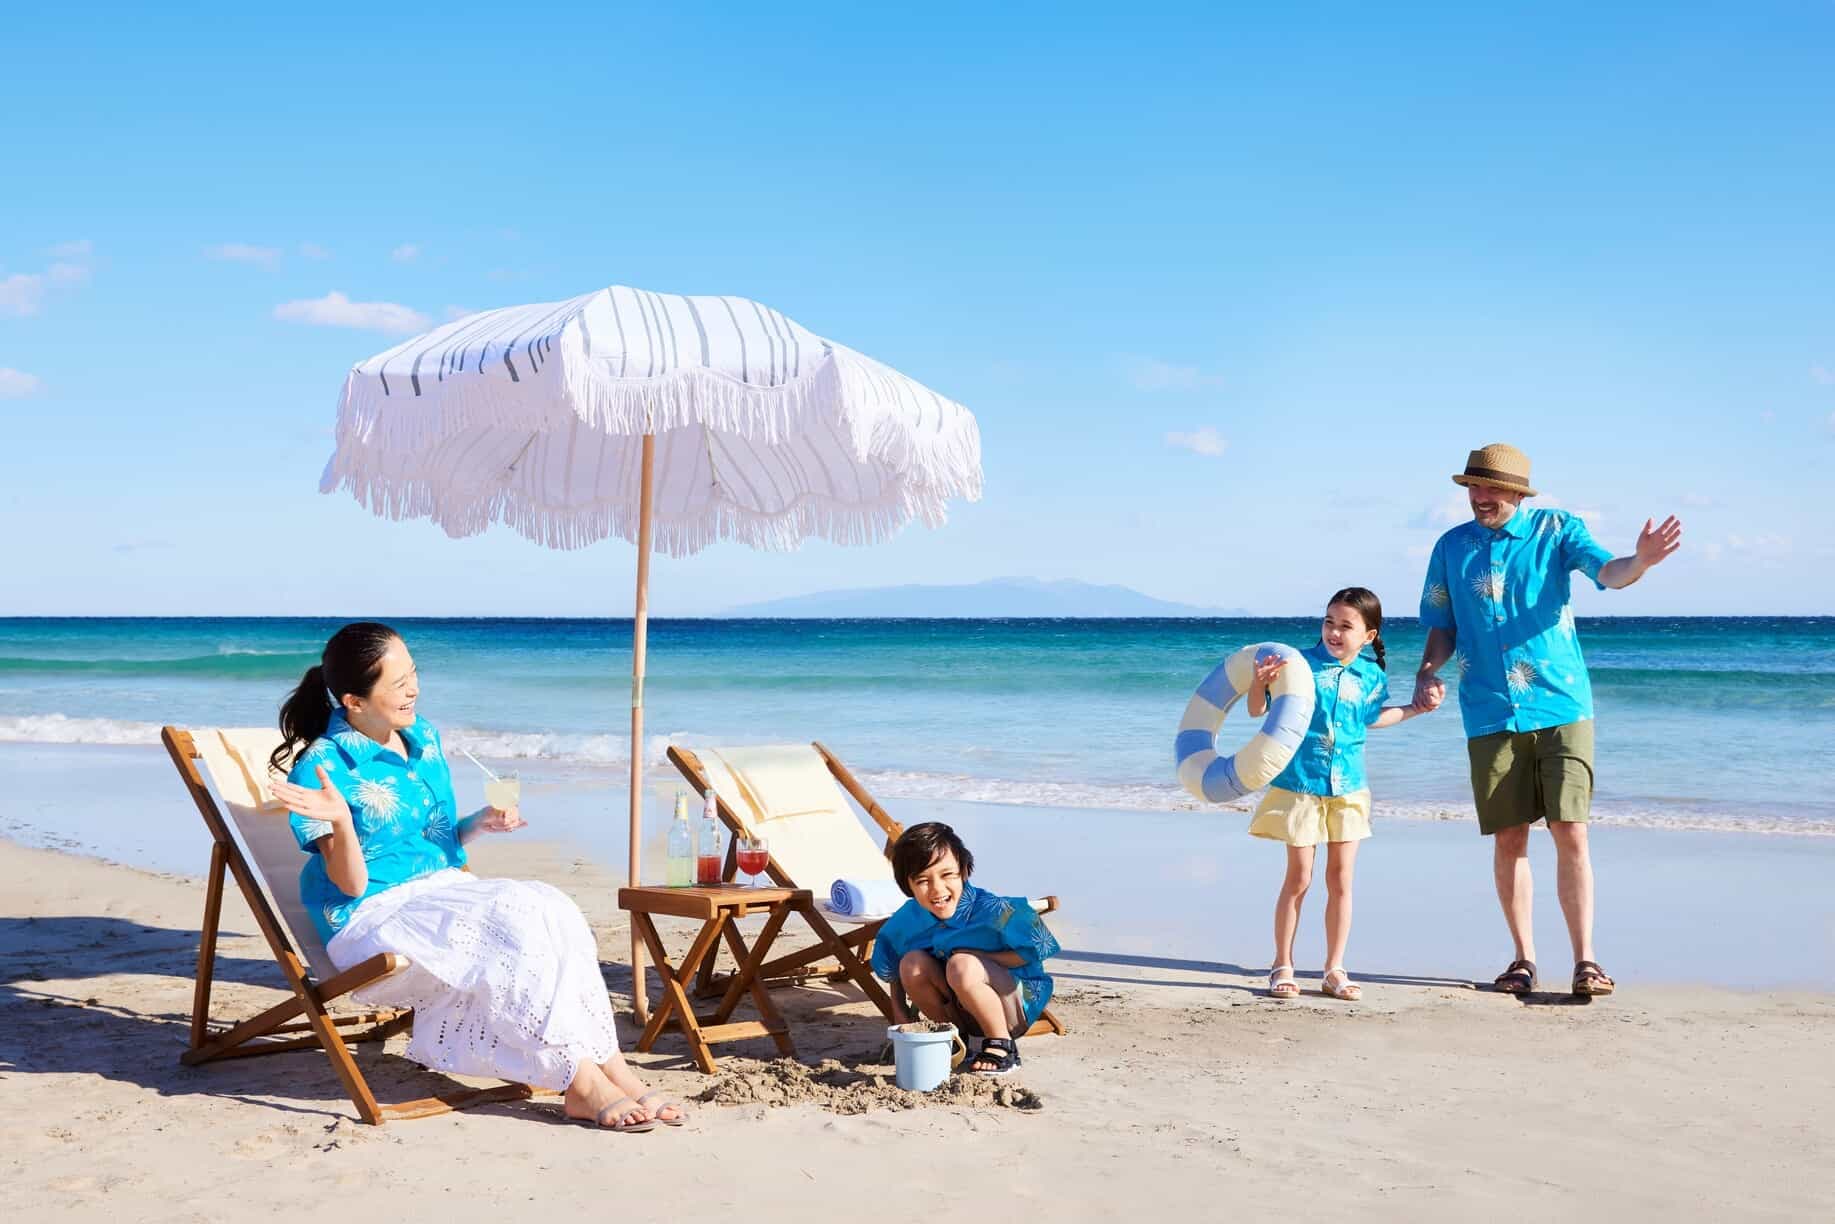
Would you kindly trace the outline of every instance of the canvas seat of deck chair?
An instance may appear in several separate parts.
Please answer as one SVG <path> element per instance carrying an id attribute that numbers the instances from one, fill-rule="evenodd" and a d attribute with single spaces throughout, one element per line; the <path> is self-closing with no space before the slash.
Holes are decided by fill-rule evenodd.
<path id="1" fill-rule="evenodd" d="M 711 785 L 717 797 L 717 813 L 730 834 L 724 870 L 726 881 L 737 879 L 736 838 L 747 835 L 765 837 L 769 849 L 766 873 L 778 885 L 811 890 L 827 919 L 850 927 L 838 939 L 869 964 L 873 940 L 889 914 L 849 917 L 827 907 L 826 899 L 835 880 L 893 881 L 890 854 L 904 831 L 832 751 L 819 743 L 692 749 L 672 745 L 667 756 L 703 798 Z M 821 943 L 771 959 L 758 972 L 768 985 L 777 986 L 817 977 L 837 980 L 846 976 L 835 963 L 824 963 L 829 950 Z M 1062 1022 L 1047 1008 L 1025 1035 L 1066 1032 Z M 711 995 L 721 988 L 723 977 L 712 973 L 711 957 L 696 984 L 697 994 Z M 886 839 L 878 845 L 855 811 L 855 803 Z M 1040 914 L 1056 911 L 1058 898 L 1049 896 L 1033 901 Z M 867 992 L 890 1021 L 890 1000 Z"/>
<path id="2" fill-rule="evenodd" d="M 407 967 L 407 957 L 384 952 L 342 972 L 337 971 L 300 898 L 299 874 L 304 858 L 289 824 L 287 807 L 273 796 L 267 762 L 282 740 L 277 730 L 263 729 L 165 727 L 161 738 L 213 838 L 188 1046 L 180 1058 L 186 1065 L 295 1050 L 322 1048 L 362 1121 L 373 1124 L 437 1114 L 477 1104 L 528 1098 L 534 1091 L 520 1083 L 480 1089 L 461 1088 L 406 1102 L 378 1103 L 348 1046 L 351 1042 L 381 1041 L 410 1028 L 413 1013 L 402 1009 L 362 1010 L 361 989 Z M 212 1026 L 209 1011 L 225 879 L 233 877 L 294 997 L 238 1023 Z M 333 1013 L 331 1005 L 347 998 L 361 1010 Z"/>

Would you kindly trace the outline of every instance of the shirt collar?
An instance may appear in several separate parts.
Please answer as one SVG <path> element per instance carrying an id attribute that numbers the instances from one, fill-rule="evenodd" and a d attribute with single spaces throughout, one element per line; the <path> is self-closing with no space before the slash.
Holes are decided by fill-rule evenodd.
<path id="1" fill-rule="evenodd" d="M 1529 535 L 1532 529 L 1530 519 L 1532 512 L 1526 507 L 1519 505 L 1508 521 L 1496 531 L 1499 533 L 1520 539 Z"/>
<path id="2" fill-rule="evenodd" d="M 342 709 L 333 711 L 326 733 L 356 766 L 367 764 L 385 751 L 385 747 L 353 727 Z M 415 723 L 401 732 L 404 744 L 408 749 L 410 759 L 421 757 L 430 736 L 422 718 L 417 716 Z"/>
<path id="3" fill-rule="evenodd" d="M 1348 669 L 1357 670 L 1365 661 L 1362 651 L 1350 661 L 1342 663 L 1331 653 L 1321 639 L 1311 647 L 1301 653 L 1311 662 L 1328 667 L 1342 666 Z"/>

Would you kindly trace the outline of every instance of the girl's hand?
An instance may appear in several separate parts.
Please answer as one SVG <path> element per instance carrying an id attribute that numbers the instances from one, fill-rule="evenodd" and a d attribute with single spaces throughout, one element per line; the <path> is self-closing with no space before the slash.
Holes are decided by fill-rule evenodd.
<path id="1" fill-rule="evenodd" d="M 1412 705 L 1416 711 L 1423 714 L 1432 712 L 1438 709 L 1444 700 L 1444 687 L 1423 686 L 1417 685 Z"/>
<path id="2" fill-rule="evenodd" d="M 480 831 L 492 833 L 509 833 L 525 826 L 527 822 L 520 817 L 519 807 L 503 809 L 487 806 L 480 812 L 476 825 Z"/>
<path id="3" fill-rule="evenodd" d="M 352 822 L 351 811 L 341 792 L 334 786 L 323 765 L 314 768 L 320 783 L 320 788 L 305 788 L 284 780 L 273 781 L 271 788 L 276 798 L 287 805 L 290 810 L 308 819 L 328 823 L 340 828 L 350 827 Z"/>
<path id="4" fill-rule="evenodd" d="M 1253 689 L 1265 690 L 1280 670 L 1286 666 L 1286 659 L 1279 656 L 1271 656 L 1258 662 L 1255 667 L 1253 683 Z"/>

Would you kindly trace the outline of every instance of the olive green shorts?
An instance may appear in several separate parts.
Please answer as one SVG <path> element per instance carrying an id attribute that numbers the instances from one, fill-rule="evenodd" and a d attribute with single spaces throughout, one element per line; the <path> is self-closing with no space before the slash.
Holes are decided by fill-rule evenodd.
<path id="1" fill-rule="evenodd" d="M 1538 821 L 1585 823 L 1589 818 L 1594 776 L 1594 722 L 1589 719 L 1529 732 L 1500 732 L 1468 740 L 1472 787 L 1481 831 L 1485 835 Z"/>

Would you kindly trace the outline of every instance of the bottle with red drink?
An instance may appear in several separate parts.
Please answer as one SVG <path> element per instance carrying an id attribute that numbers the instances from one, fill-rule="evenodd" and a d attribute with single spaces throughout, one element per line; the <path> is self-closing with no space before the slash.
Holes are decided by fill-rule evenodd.
<path id="1" fill-rule="evenodd" d="M 717 813 L 717 795 L 710 786 L 705 794 L 703 815 L 697 837 L 696 880 L 697 885 L 717 885 L 721 883 L 722 867 L 721 834 Z"/>

